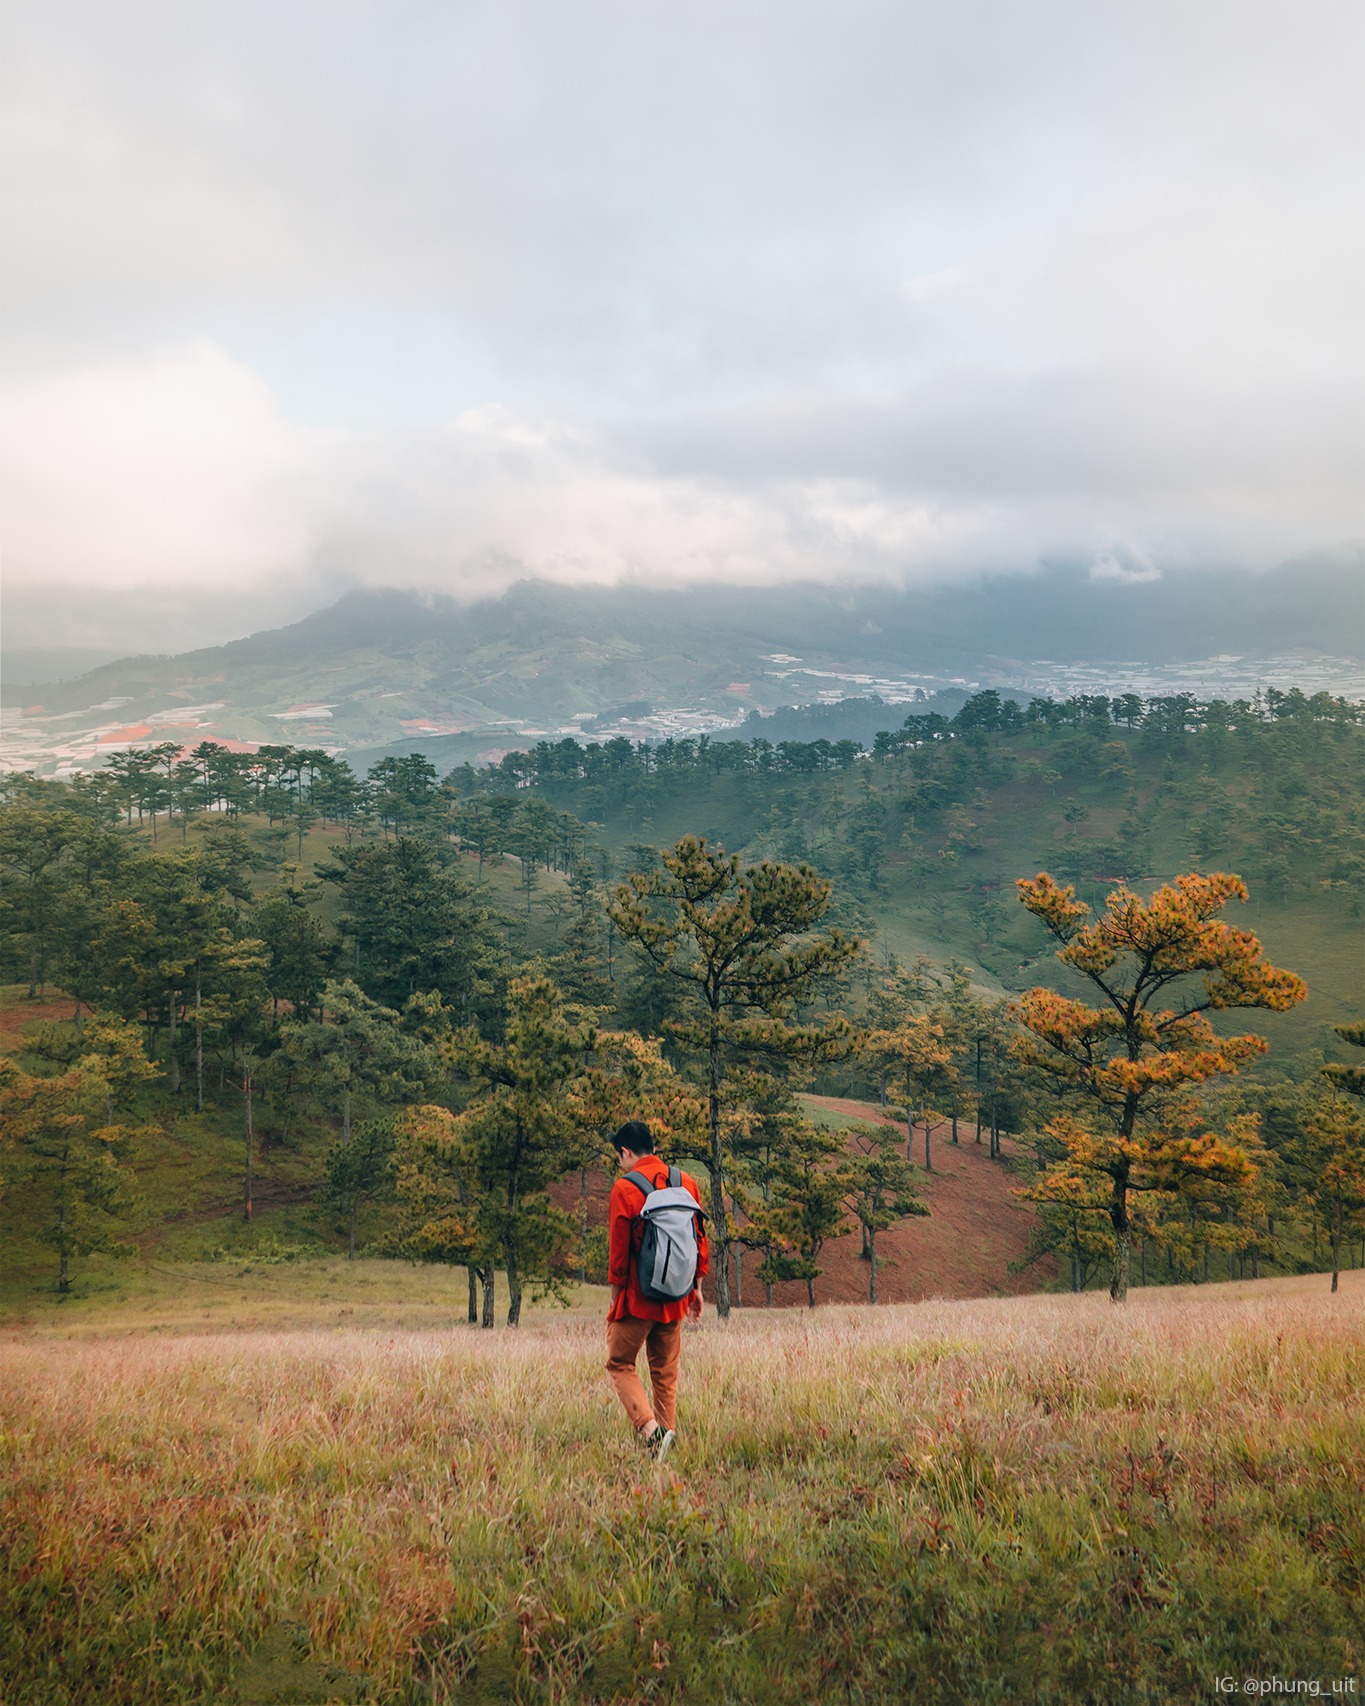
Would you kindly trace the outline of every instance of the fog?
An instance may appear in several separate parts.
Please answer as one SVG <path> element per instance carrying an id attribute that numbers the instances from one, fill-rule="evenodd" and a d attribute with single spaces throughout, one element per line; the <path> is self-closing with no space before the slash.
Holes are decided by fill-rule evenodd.
<path id="1" fill-rule="evenodd" d="M 187 646 L 289 619 L 355 585 L 413 585 L 475 595 L 529 573 L 566 581 L 942 580 L 1072 559 L 1119 583 L 1234 562 L 1252 572 L 1301 549 L 1363 534 L 1362 21 L 1356 5 L 944 4 L 416 4 L 359 0 L 11 2 L 3 37 L 5 393 L 0 481 L 7 642 Z"/>

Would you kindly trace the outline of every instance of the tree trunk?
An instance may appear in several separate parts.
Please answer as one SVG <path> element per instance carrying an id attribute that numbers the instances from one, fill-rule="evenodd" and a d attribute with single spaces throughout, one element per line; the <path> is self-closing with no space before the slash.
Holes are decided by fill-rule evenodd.
<path id="1" fill-rule="evenodd" d="M 1338 1290 L 1340 1266 L 1340 1250 L 1343 1215 L 1343 1200 L 1341 1191 L 1339 1186 L 1335 1197 L 1332 1243 L 1332 1269 L 1331 1292 L 1335 1294 Z"/>
<path id="2" fill-rule="evenodd" d="M 70 1291 L 69 1268 L 69 1242 L 67 1234 L 67 1209 L 64 1176 L 63 1178 L 58 1210 L 59 1284 L 59 1293 L 65 1295 Z"/>
<path id="3" fill-rule="evenodd" d="M 494 1328 L 495 1294 L 495 1266 L 491 1258 L 486 1261 L 481 1273 L 482 1291 L 482 1315 L 481 1324 L 484 1329 Z"/>
<path id="4" fill-rule="evenodd" d="M 343 1089 L 343 1122 L 342 1135 L 344 1144 L 349 1144 L 351 1135 L 351 1092 L 349 1086 Z"/>
<path id="5" fill-rule="evenodd" d="M 177 1003 L 175 990 L 169 992 L 169 1047 L 170 1059 L 171 1093 L 178 1096 L 181 1086 L 181 1078 L 177 1047 Z"/>
<path id="6" fill-rule="evenodd" d="M 251 1221 L 253 1210 L 252 1194 L 253 1190 L 253 1126 L 252 1079 L 249 1072 L 244 1074 L 243 1083 L 245 1142 L 245 1177 L 244 1218 Z"/>
<path id="7" fill-rule="evenodd" d="M 924 1136 L 925 1164 L 926 1171 L 932 1171 L 931 1148 L 932 1119 L 926 1115 Z"/>
<path id="8" fill-rule="evenodd" d="M 356 1230 L 359 1202 L 358 1197 L 352 1200 L 349 1217 L 348 1234 L 348 1260 L 354 1260 L 356 1251 Z"/>
<path id="9" fill-rule="evenodd" d="M 195 975 L 196 1041 L 196 1111 L 201 1114 L 204 1108 L 203 1091 L 203 1034 L 202 1011 L 201 967 L 196 961 Z"/>
<path id="10" fill-rule="evenodd" d="M 958 1123 L 958 1115 L 955 1113 L 950 1116 L 951 1120 L 951 1142 L 955 1145 L 959 1144 Z"/>
<path id="11" fill-rule="evenodd" d="M 742 1306 L 742 1267 L 743 1245 L 736 1243 L 734 1250 L 734 1261 L 735 1277 L 734 1302 L 736 1307 Z"/>
<path id="12" fill-rule="evenodd" d="M 507 1188 L 505 1221 L 502 1239 L 509 1290 L 508 1327 L 519 1326 L 522 1290 L 515 1238 L 516 1219 L 519 1202 L 519 1168 L 514 1166 Z M 520 1125 L 518 1121 L 518 1135 L 520 1141 Z"/>
<path id="13" fill-rule="evenodd" d="M 510 1328 L 519 1326 L 522 1292 L 521 1282 L 514 1240 L 509 1236 L 504 1239 L 504 1253 L 509 1292 L 509 1302 L 507 1316 L 507 1324 Z"/>
<path id="14" fill-rule="evenodd" d="M 588 1230 L 588 1192 L 586 1167 L 580 1170 L 580 1263 L 579 1274 L 580 1284 L 586 1284 L 586 1238 Z"/>
<path id="15" fill-rule="evenodd" d="M 467 1322 L 471 1325 L 476 1325 L 479 1319 L 478 1298 L 478 1271 L 472 1260 L 467 1266 L 468 1292 L 468 1305 Z"/>
<path id="16" fill-rule="evenodd" d="M 808 1296 L 808 1306 L 813 1309 L 815 1307 L 814 1284 L 814 1280 L 813 1276 L 808 1276 L 806 1281 Z"/>
<path id="17" fill-rule="evenodd" d="M 725 1210 L 724 1187 L 724 1160 L 720 1132 L 720 1091 L 721 1071 L 719 1030 L 713 1010 L 708 1061 L 708 1110 L 711 1169 L 710 1191 L 711 1199 L 712 1229 L 716 1244 L 717 1260 L 715 1264 L 716 1306 L 718 1318 L 727 1321 L 731 1306 L 728 1269 L 729 1240 Z"/>
<path id="18" fill-rule="evenodd" d="M 978 1036 L 976 1040 L 975 1053 L 975 1079 L 976 1101 L 975 1140 L 978 1145 L 982 1142 L 982 1103 L 981 1094 L 982 1072 L 982 1040 Z"/>
<path id="19" fill-rule="evenodd" d="M 872 1305 L 877 1305 L 877 1276 L 876 1235 L 875 1230 L 864 1228 L 868 1248 L 869 1268 L 869 1300 Z"/>
<path id="20" fill-rule="evenodd" d="M 1115 1238 L 1113 1273 L 1110 1291 L 1111 1302 L 1126 1303 L 1129 1283 L 1130 1245 L 1130 1230 L 1127 1200 L 1127 1168 L 1126 1164 L 1114 1177 L 1110 1211 L 1111 1222 Z"/>

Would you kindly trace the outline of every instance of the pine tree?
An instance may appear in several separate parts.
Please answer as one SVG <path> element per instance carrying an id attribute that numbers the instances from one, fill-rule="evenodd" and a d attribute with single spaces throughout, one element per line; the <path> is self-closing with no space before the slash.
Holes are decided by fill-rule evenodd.
<path id="1" fill-rule="evenodd" d="M 334 1143 L 326 1158 L 321 1200 L 337 1209 L 344 1218 L 347 1227 L 348 1259 L 355 1258 L 358 1216 L 363 1208 L 392 1194 L 394 1183 L 394 1115 L 388 1115 L 360 1122 L 353 1130 L 349 1141 Z"/>
<path id="2" fill-rule="evenodd" d="M 317 881 L 301 879 L 297 864 L 286 864 L 276 887 L 263 896 L 251 914 L 251 931 L 263 942 L 270 959 L 265 975 L 274 1014 L 278 1018 L 280 1003 L 286 1002 L 293 1016 L 306 1019 L 314 1015 L 319 1007 L 322 987 L 337 957 L 338 945 L 335 934 L 313 910 L 321 887 Z"/>
<path id="3" fill-rule="evenodd" d="M 861 1125 L 850 1128 L 845 1137 L 848 1151 L 842 1169 L 846 1192 L 845 1203 L 864 1230 L 866 1253 L 869 1264 L 869 1302 L 874 1305 L 878 1302 L 877 1289 L 878 1263 L 876 1236 L 908 1216 L 926 1216 L 930 1210 L 915 1191 L 913 1170 L 898 1153 L 897 1142 L 886 1125 Z"/>
<path id="4" fill-rule="evenodd" d="M 319 874 L 340 886 L 344 911 L 341 923 L 352 944 L 354 981 L 374 999 L 392 1007 L 399 1007 L 413 994 L 436 990 L 466 1023 L 473 1016 L 498 954 L 486 912 L 474 902 L 468 882 L 447 864 L 456 856 L 439 842 L 402 835 L 393 841 L 360 843 L 340 850 L 335 862 Z"/>
<path id="5" fill-rule="evenodd" d="M 598 1147 L 579 1124 L 570 1091 L 597 1039 L 593 1026 L 569 1023 L 554 985 L 544 976 L 527 976 L 510 982 L 504 1040 L 489 1043 L 470 1026 L 450 1038 L 442 1050 L 448 1066 L 473 1094 L 468 1106 L 456 1116 L 435 1108 L 424 1109 L 425 1145 L 442 1168 L 460 1177 L 468 1208 L 461 1218 L 470 1250 L 477 1249 L 487 1265 L 494 1250 L 502 1256 L 509 1286 L 508 1326 L 518 1326 L 525 1284 L 550 1279 L 553 1261 L 573 1238 L 574 1222 L 550 1202 L 545 1188 L 581 1164 Z M 420 1166 L 410 1162 L 400 1171 L 400 1189 L 411 1202 L 420 1202 L 425 1188 Z"/>
<path id="6" fill-rule="evenodd" d="M 815 1281 L 823 1271 L 818 1262 L 825 1243 L 848 1232 L 846 1200 L 852 1179 L 845 1165 L 843 1137 L 807 1120 L 790 1121 L 772 1158 L 772 1202 L 754 1215 L 750 1241 L 760 1242 L 767 1252 L 758 1274 L 764 1284 L 794 1279 L 805 1282 L 809 1307 L 815 1307 Z"/>
<path id="7" fill-rule="evenodd" d="M 764 861 L 750 866 L 690 834 L 661 855 L 661 868 L 631 874 L 616 890 L 608 912 L 622 935 L 641 949 L 660 972 L 682 981 L 693 997 L 695 1014 L 670 1021 L 667 1028 L 679 1046 L 703 1060 L 708 1097 L 709 1167 L 718 1315 L 727 1319 L 730 1309 L 728 1266 L 730 1231 L 726 1211 L 727 1157 L 722 1135 L 727 1063 L 756 1049 L 804 1057 L 848 1043 L 852 1030 L 843 1019 L 820 1026 L 792 1024 L 793 1008 L 851 963 L 862 945 L 838 929 L 816 930 L 830 903 L 831 885 L 808 866 L 795 867 Z"/>
<path id="8" fill-rule="evenodd" d="M 342 1143 L 350 1143 L 356 1104 L 396 1103 L 419 1096 L 435 1065 L 420 1039 L 404 1028 L 400 1013 L 370 999 L 352 982 L 326 984 L 322 993 L 323 1020 L 284 1020 L 279 1029 L 280 1061 L 292 1064 L 298 1074 L 340 1118 Z"/>
<path id="9" fill-rule="evenodd" d="M 137 1083 L 149 1074 L 136 1028 L 116 1020 L 105 1020 L 93 1048 L 56 1075 L 36 1076 L 21 1070 L 10 1058 L 0 1056 L 0 1149 L 12 1152 L 6 1168 L 6 1193 L 32 1202 L 41 1240 L 52 1248 L 57 1260 L 57 1288 L 64 1295 L 71 1290 L 71 1266 L 76 1257 L 100 1251 L 123 1253 L 128 1247 L 121 1235 L 121 1223 L 135 1203 L 134 1177 L 126 1162 L 138 1130 L 115 1119 L 118 1103 L 126 1105 Z"/>

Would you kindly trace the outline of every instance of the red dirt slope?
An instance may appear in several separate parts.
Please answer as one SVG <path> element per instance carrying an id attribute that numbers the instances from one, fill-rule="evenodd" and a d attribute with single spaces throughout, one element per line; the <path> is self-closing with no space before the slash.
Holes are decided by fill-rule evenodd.
<path id="1" fill-rule="evenodd" d="M 923 1127 L 916 1127 L 915 1158 L 920 1167 L 917 1189 L 930 1210 L 929 1217 L 907 1219 L 878 1237 L 878 1296 L 881 1303 L 1017 1294 L 1036 1291 L 1057 1278 L 1056 1260 L 1047 1257 L 1014 1274 L 1008 1265 L 1026 1256 L 1033 1224 L 1032 1210 L 1011 1193 L 1016 1177 L 975 1143 L 972 1127 L 962 1126 L 962 1142 L 952 1145 L 947 1122 L 934 1129 L 932 1145 L 933 1172 L 923 1173 Z M 861 1239 L 857 1228 L 826 1244 L 821 1254 L 822 1273 L 815 1283 L 816 1303 L 866 1302 L 868 1297 L 868 1264 L 860 1258 Z M 814 1107 L 880 1124 L 886 1117 L 875 1105 L 832 1098 L 807 1097 Z M 589 1220 L 592 1225 L 604 1224 L 610 1179 L 603 1171 L 588 1174 Z M 759 1258 L 749 1253 L 742 1277 L 742 1307 L 765 1306 L 765 1290 L 753 1277 Z M 806 1306 L 805 1284 L 788 1282 L 774 1287 L 774 1306 Z M 553 1193 L 565 1208 L 577 1208 L 578 1192 L 562 1186 Z M 709 1300 L 715 1295 L 709 1280 L 703 1288 Z M 1006 1154 L 1014 1147 L 1005 1139 Z"/>
<path id="2" fill-rule="evenodd" d="M 47 1021 L 68 1020 L 73 1016 L 74 1004 L 70 998 L 62 995 L 44 1000 L 30 1000 L 26 996 L 18 998 L 13 1004 L 0 1007 L 0 1047 L 10 1052 L 22 1051 L 24 1031 L 28 1026 Z"/>
<path id="3" fill-rule="evenodd" d="M 1033 1226 L 1033 1211 L 1012 1194 L 1016 1176 L 989 1157 L 986 1144 L 976 1145 L 972 1127 L 960 1126 L 962 1141 L 955 1147 L 949 1140 L 950 1126 L 944 1121 L 932 1133 L 933 1172 L 923 1173 L 923 1128 L 916 1127 L 915 1158 L 921 1167 L 917 1187 L 930 1215 L 905 1220 L 878 1236 L 878 1297 L 886 1303 L 1035 1292 L 1058 1277 L 1056 1261 L 1046 1258 L 1015 1274 L 1008 1265 L 1026 1256 Z M 867 1301 L 869 1265 L 860 1258 L 861 1238 L 856 1230 L 825 1246 L 820 1258 L 824 1272 L 814 1285 L 817 1302 Z M 807 1097 L 813 1106 L 879 1124 L 886 1118 L 875 1105 L 823 1097 Z M 806 1303 L 805 1285 L 790 1283 L 774 1288 L 774 1302 L 789 1305 Z M 746 1284 L 746 1301 L 763 1302 L 762 1288 Z M 1006 1155 L 1015 1146 L 1003 1138 Z"/>

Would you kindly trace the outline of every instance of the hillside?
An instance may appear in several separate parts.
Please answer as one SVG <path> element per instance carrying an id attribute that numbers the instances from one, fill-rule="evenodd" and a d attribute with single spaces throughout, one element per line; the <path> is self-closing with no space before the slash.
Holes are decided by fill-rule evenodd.
<path id="1" fill-rule="evenodd" d="M 930 1210 L 929 1216 L 904 1219 L 878 1236 L 878 1293 L 879 1305 L 935 1299 L 1017 1295 L 1047 1288 L 1059 1278 L 1055 1257 L 1029 1262 L 1034 1213 L 1013 1194 L 1014 1174 L 975 1143 L 968 1124 L 957 1147 L 950 1143 L 947 1121 L 935 1125 L 932 1136 L 933 1171 L 916 1170 L 916 1190 Z M 864 1304 L 868 1297 L 868 1263 L 860 1257 L 856 1230 L 827 1242 L 820 1256 L 822 1272 L 815 1286 L 818 1304 Z M 801 1099 L 817 1122 L 837 1127 L 856 1121 L 891 1124 L 878 1106 L 853 1100 L 810 1095 Z M 588 1173 L 589 1224 L 604 1227 L 611 1176 L 600 1170 Z M 789 1280 L 773 1286 L 774 1308 L 807 1308 L 805 1285 Z M 752 1258 L 736 1304 L 759 1309 L 765 1305 L 764 1288 L 754 1280 Z M 565 1185 L 553 1193 L 562 1207 L 577 1209 L 577 1186 Z M 923 1129 L 917 1126 L 915 1158 L 923 1161 Z M 1002 1146 L 1007 1158 L 1017 1146 L 1007 1139 Z M 712 1282 L 703 1287 L 708 1298 L 714 1295 Z"/>
<path id="2" fill-rule="evenodd" d="M 166 1109 L 159 1117 L 163 1131 L 144 1146 L 138 1168 L 151 1211 L 135 1234 L 128 1262 L 97 1261 L 81 1292 L 114 1306 L 121 1299 L 156 1299 L 166 1289 L 157 1278 L 173 1273 L 213 1321 L 228 1298 L 262 1290 L 267 1303 L 277 1286 L 252 1256 L 287 1250 L 308 1269 L 331 1236 L 331 1218 L 317 1201 L 317 1170 L 329 1132 L 300 1147 L 263 1146 L 256 1169 L 253 1222 L 242 1222 L 240 1145 L 233 1120 Z M 946 1122 L 934 1131 L 934 1171 L 919 1174 L 919 1188 L 932 1216 L 901 1222 L 879 1240 L 879 1297 L 885 1303 L 1017 1294 L 1055 1283 L 1058 1264 L 1049 1258 L 1012 1273 L 1028 1252 L 1034 1214 L 1012 1195 L 1013 1175 L 971 1141 L 970 1127 L 958 1148 L 949 1144 Z M 42 1302 L 33 1282 L 47 1265 L 15 1220 L 0 1252 L 0 1301 L 23 1318 Z M 60 994 L 32 1002 L 11 988 L 0 1002 L 0 1051 L 20 1052 L 35 1026 L 69 1021 L 73 1004 Z M 856 1304 L 867 1297 L 867 1272 L 854 1234 L 830 1241 L 823 1254 L 818 1301 Z M 440 1269 L 383 1291 L 387 1302 L 447 1295 L 450 1309 L 463 1313 L 463 1274 Z M 807 1102 L 817 1120 L 837 1127 L 852 1120 L 883 1121 L 881 1109 L 854 1101 L 809 1096 Z M 599 1169 L 588 1173 L 589 1225 L 604 1226 L 611 1175 Z M 805 1288 L 793 1282 L 774 1287 L 775 1307 L 805 1307 Z M 551 1192 L 563 1208 L 577 1212 L 580 1189 L 575 1181 Z M 367 1239 L 383 1239 L 383 1216 L 370 1214 L 364 1223 Z M 742 1303 L 761 1305 L 764 1293 L 750 1278 Z M 261 1277 L 259 1286 L 242 1285 L 241 1263 Z M 917 1137 L 916 1158 L 922 1160 L 922 1131 Z"/>
<path id="3" fill-rule="evenodd" d="M 631 1107 L 669 1106 L 668 1073 L 696 1087 L 696 1049 L 675 1046 L 678 992 L 613 935 L 605 907 L 615 876 L 650 868 L 660 846 L 698 832 L 747 857 L 813 865 L 791 873 L 833 922 L 867 945 L 809 1008 L 879 1032 L 879 1014 L 932 1009 L 948 1041 L 940 1077 L 922 1092 L 898 1088 L 872 1054 L 827 1058 L 790 1088 L 818 1091 L 821 1118 L 836 1125 L 883 1092 L 917 1107 L 1004 1129 L 1006 1161 L 1035 1161 L 1053 1092 L 1018 1065 L 1006 996 L 1037 984 L 1077 990 L 1042 929 L 1015 901 L 1015 878 L 1045 868 L 1097 905 L 1123 880 L 1142 893 L 1191 868 L 1241 871 L 1254 898 L 1230 914 L 1254 929 L 1270 961 L 1306 978 L 1309 998 L 1289 1011 L 1215 1017 L 1269 1038 L 1270 1050 L 1210 1104 L 1210 1119 L 1264 1118 L 1286 1207 L 1250 1208 L 1239 1255 L 1293 1272 L 1323 1262 L 1321 1172 L 1295 1159 L 1323 1062 L 1346 1048 L 1332 1027 L 1360 1015 L 1362 798 L 1339 780 L 1360 770 L 1360 709 L 1328 695 L 1274 694 L 1254 705 L 1089 698 L 1019 707 L 982 692 L 947 717 L 926 707 L 880 735 L 870 756 L 852 741 L 550 742 L 443 781 L 421 762 L 380 767 L 372 779 L 298 750 L 187 766 L 175 794 L 139 771 L 80 786 L 15 779 L 0 819 L 15 898 L 4 918 L 5 1031 L 21 1062 L 10 1101 L 25 1165 L 44 1186 L 9 1194 L 0 1279 L 10 1304 L 25 1308 L 55 1277 L 46 1196 L 62 1179 L 23 1106 L 85 1047 L 71 1023 L 77 989 L 121 1080 L 133 1194 L 75 1257 L 75 1286 L 136 1294 L 138 1277 L 98 1247 L 121 1241 L 160 1267 L 314 1260 L 346 1247 L 380 1257 L 411 1247 L 391 1165 L 400 1109 L 434 1100 L 456 1117 L 486 1093 L 457 1061 L 474 1031 L 493 1049 L 537 1000 L 551 1028 L 591 1020 L 640 1051 Z M 1036 1221 L 1011 1191 L 1019 1177 L 973 1145 L 948 1143 L 940 1116 L 933 1175 L 920 1179 L 932 1214 L 885 1232 L 882 1298 L 1000 1294 L 1056 1282 L 1055 1264 L 1026 1266 Z M 577 1174 L 589 1153 L 560 1141 L 524 1201 L 564 1180 L 538 1272 L 601 1275 L 602 1252 L 577 1248 Z M 824 1223 L 790 1268 L 815 1260 L 818 1296 L 850 1301 L 864 1296 L 868 1271 L 853 1240 Z M 1189 1251 L 1165 1245 L 1166 1271 L 1206 1281 L 1233 1245 L 1195 1229 Z M 251 1118 L 255 1219 L 242 1218 L 247 1116 Z M 783 1142 L 779 1100 L 742 1111 Z M 474 1245 L 464 1232 L 435 1256 L 462 1266 Z M 624 1116 L 618 1109 L 564 1128 L 604 1133 Z M 581 1063 L 599 1051 L 566 1032 L 564 1060 Z M 630 1068 L 607 1045 L 608 1074 L 623 1096 Z M 22 1033 L 36 1018 L 60 1021 L 42 1040 Z M 597 1177 L 589 1201 L 600 1216 L 607 1180 Z M 477 1234 L 486 1250 L 502 1223 L 489 1219 Z M 758 1297 L 750 1258 L 745 1307 Z"/>
<path id="4" fill-rule="evenodd" d="M 1052 567 L 964 586 L 711 588 L 702 593 L 643 587 L 575 588 L 523 581 L 498 598 L 465 604 L 403 592 L 356 592 L 290 626 L 173 657 L 128 657 L 73 679 L 35 685 L 24 667 L 0 692 L 6 713 L 5 764 L 53 771 L 101 762 L 109 752 L 162 740 L 268 743 L 284 740 L 335 751 L 375 753 L 429 743 L 443 766 L 601 721 L 641 737 L 713 730 L 783 706 L 875 692 L 892 703 L 970 684 L 1064 694 L 1103 685 L 1158 692 L 1189 686 L 1234 696 L 1262 681 L 1359 693 L 1365 645 L 1364 553 L 1347 547 L 1295 560 L 1259 577 L 1218 570 L 1133 585 L 1091 580 L 1076 568 Z"/>
<path id="5" fill-rule="evenodd" d="M 1003 994 L 1063 977 L 1045 937 L 1016 903 L 1014 881 L 1043 869 L 1077 885 L 1081 898 L 1097 906 L 1121 877 L 1144 892 L 1188 869 L 1236 871 L 1248 882 L 1251 900 L 1234 908 L 1238 926 L 1257 932 L 1271 961 L 1292 967 L 1309 981 L 1309 1000 L 1289 1014 L 1265 1014 L 1257 1021 L 1278 1051 L 1332 1046 L 1331 1026 L 1359 1016 L 1365 980 L 1365 929 L 1361 919 L 1365 801 L 1360 785 L 1362 732 L 1347 710 L 1335 722 L 1298 714 L 1234 730 L 1225 716 L 1217 727 L 1150 724 L 1138 731 L 1076 712 L 1065 720 L 991 732 L 945 730 L 882 746 L 870 761 L 808 744 L 783 756 L 733 742 L 686 746 L 576 768 L 550 744 L 470 780 L 484 790 L 523 784 L 594 825 L 623 869 L 643 845 L 669 845 L 684 833 L 699 833 L 748 858 L 806 859 L 833 881 L 839 921 L 870 938 L 876 956 L 966 962 L 980 986 Z"/>

